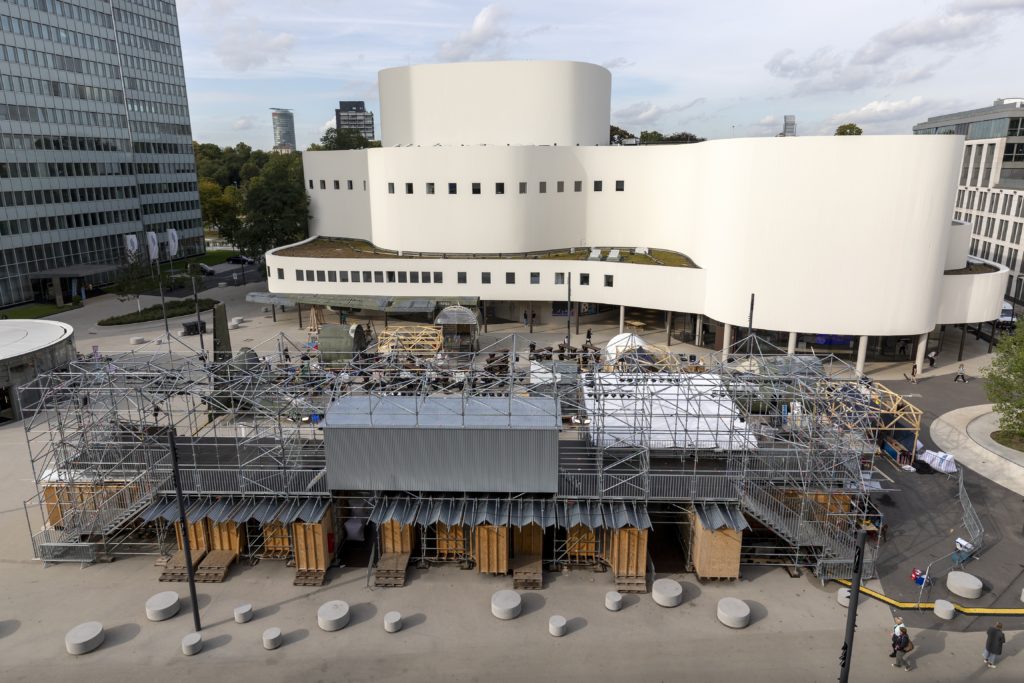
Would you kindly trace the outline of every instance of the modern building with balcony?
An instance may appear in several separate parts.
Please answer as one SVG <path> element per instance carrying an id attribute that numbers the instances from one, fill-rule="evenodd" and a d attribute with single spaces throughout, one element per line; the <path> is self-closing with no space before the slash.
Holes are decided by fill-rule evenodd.
<path id="1" fill-rule="evenodd" d="M 338 107 L 335 111 L 336 125 L 337 130 L 354 130 L 367 140 L 375 140 L 374 113 L 366 110 L 364 101 L 340 101 Z"/>

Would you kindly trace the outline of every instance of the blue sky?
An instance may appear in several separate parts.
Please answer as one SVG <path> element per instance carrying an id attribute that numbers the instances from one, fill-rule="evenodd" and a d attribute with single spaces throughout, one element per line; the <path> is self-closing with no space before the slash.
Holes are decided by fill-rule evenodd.
<path id="1" fill-rule="evenodd" d="M 272 144 L 269 107 L 293 108 L 300 149 L 317 140 L 340 100 L 364 100 L 377 113 L 376 72 L 382 68 L 430 62 L 501 59 L 569 59 L 605 64 L 612 72 L 612 121 L 634 132 L 655 128 L 667 133 L 684 130 L 709 138 L 775 135 L 785 114 L 796 114 L 799 135 L 830 134 L 837 124 L 854 120 L 871 134 L 909 133 L 912 125 L 932 115 L 991 104 L 998 97 L 1024 97 L 1024 77 L 1020 36 L 1024 34 L 1024 0 L 955 0 L 951 2 L 849 0 L 845 2 L 720 0 L 715 3 L 583 0 L 481 2 L 305 0 L 177 0 L 194 138 L 226 146 L 240 141 L 267 150 Z"/>

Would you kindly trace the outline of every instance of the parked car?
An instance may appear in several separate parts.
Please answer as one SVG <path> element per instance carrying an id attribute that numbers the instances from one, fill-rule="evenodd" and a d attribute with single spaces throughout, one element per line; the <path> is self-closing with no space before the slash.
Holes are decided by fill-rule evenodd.
<path id="1" fill-rule="evenodd" d="M 214 268 L 204 263 L 199 263 L 198 266 L 201 273 L 205 276 L 212 276 L 216 272 Z"/>
<path id="2" fill-rule="evenodd" d="M 235 255 L 228 258 L 225 262 L 232 264 L 238 264 L 251 265 L 255 263 L 255 260 L 249 257 L 242 255 Z"/>

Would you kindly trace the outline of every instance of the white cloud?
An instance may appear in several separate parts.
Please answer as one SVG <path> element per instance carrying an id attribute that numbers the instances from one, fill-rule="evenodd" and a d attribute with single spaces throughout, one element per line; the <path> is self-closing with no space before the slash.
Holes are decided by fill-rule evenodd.
<path id="1" fill-rule="evenodd" d="M 800 59 L 795 56 L 795 51 L 791 49 L 784 49 L 772 57 L 765 65 L 766 69 L 773 75 L 782 78 L 813 78 L 826 71 L 834 70 L 842 64 L 842 58 L 827 47 L 817 49 L 806 58 Z"/>
<path id="2" fill-rule="evenodd" d="M 271 61 L 278 62 L 286 61 L 288 55 L 295 42 L 295 36 L 289 33 L 279 33 L 272 36 L 262 30 L 237 26 L 224 32 L 214 47 L 214 51 L 224 66 L 233 71 L 245 71 L 262 67 Z"/>
<path id="3" fill-rule="evenodd" d="M 505 13 L 496 3 L 485 6 L 475 17 L 470 30 L 460 33 L 456 38 L 442 43 L 438 51 L 438 58 L 443 61 L 465 61 L 486 56 L 493 57 L 501 56 L 504 52 L 508 32 L 502 26 Z"/>
<path id="4" fill-rule="evenodd" d="M 619 56 L 604 62 L 600 65 L 607 69 L 611 70 L 629 67 L 635 65 L 635 62 L 624 57 Z"/>
<path id="5" fill-rule="evenodd" d="M 919 95 L 918 95 L 904 100 L 875 100 L 855 109 L 832 116 L 830 120 L 834 123 L 854 122 L 858 124 L 873 123 L 885 123 L 920 115 L 930 109 L 934 109 L 936 105 Z"/>
<path id="6" fill-rule="evenodd" d="M 763 126 L 773 126 L 780 125 L 780 121 L 777 116 L 772 115 L 768 115 L 759 120 L 756 125 Z"/>
<path id="7" fill-rule="evenodd" d="M 237 118 L 232 124 L 232 130 L 248 130 L 252 129 L 255 123 L 255 117 L 248 115 Z"/>
<path id="8" fill-rule="evenodd" d="M 646 101 L 642 102 L 637 102 L 612 112 L 612 119 L 622 125 L 645 125 L 655 122 L 669 114 L 682 112 L 704 103 L 707 98 L 697 98 L 688 103 L 663 106 Z"/>
<path id="9" fill-rule="evenodd" d="M 331 117 L 331 118 L 324 122 L 319 128 L 321 134 L 325 132 L 328 128 L 335 127 L 337 123 L 337 119 L 335 117 Z"/>

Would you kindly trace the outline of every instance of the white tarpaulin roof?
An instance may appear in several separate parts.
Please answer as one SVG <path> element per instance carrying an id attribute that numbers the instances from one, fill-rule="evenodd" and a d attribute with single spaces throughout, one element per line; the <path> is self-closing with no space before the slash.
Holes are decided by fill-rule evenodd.
<path id="1" fill-rule="evenodd" d="M 596 373 L 584 383 L 584 395 L 587 411 L 591 418 L 591 436 L 596 445 L 603 447 L 622 447 L 637 446 L 659 449 L 674 448 L 740 450 L 757 448 L 756 438 L 749 424 L 743 421 L 718 375 L 711 373 L 675 375 L 656 373 Z"/>
<path id="2" fill-rule="evenodd" d="M 919 451 L 916 455 L 916 459 L 924 461 L 934 469 L 947 474 L 956 472 L 957 468 L 953 454 L 937 451 L 925 450 Z"/>

